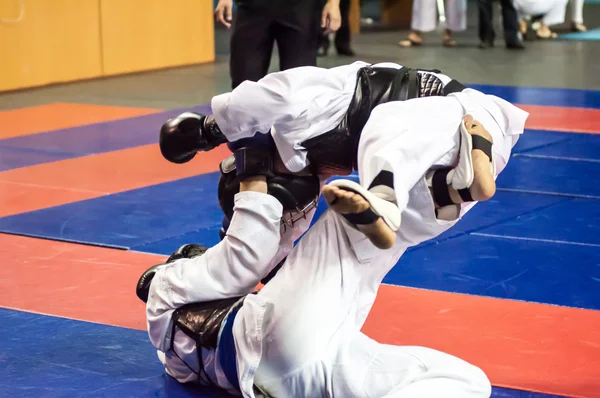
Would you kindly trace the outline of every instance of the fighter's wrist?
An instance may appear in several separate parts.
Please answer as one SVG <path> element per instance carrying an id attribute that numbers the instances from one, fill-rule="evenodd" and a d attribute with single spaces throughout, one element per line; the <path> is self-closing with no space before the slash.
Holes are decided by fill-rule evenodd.
<path id="1" fill-rule="evenodd" d="M 240 181 L 240 192 L 250 191 L 262 193 L 267 194 L 268 190 L 267 186 L 266 177 L 264 176 L 252 176 Z"/>
<path id="2" fill-rule="evenodd" d="M 259 176 L 274 176 L 274 164 L 273 155 L 271 149 L 262 147 L 243 147 L 235 150 L 234 154 L 236 166 L 236 174 L 240 180 L 245 180 L 252 177 Z"/>

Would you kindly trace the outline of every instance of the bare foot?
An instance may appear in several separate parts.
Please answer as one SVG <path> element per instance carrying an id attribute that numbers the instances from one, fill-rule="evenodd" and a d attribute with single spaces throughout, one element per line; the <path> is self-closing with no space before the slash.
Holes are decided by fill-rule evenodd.
<path id="1" fill-rule="evenodd" d="M 323 195 L 331 209 L 341 214 L 357 214 L 370 209 L 370 204 L 363 196 L 353 192 L 341 189 L 335 186 L 327 185 L 322 190 Z M 395 242 L 396 235 L 380 216 L 376 221 L 370 224 L 364 224 L 355 226 L 366 235 L 373 245 L 380 249 L 388 249 L 392 247 Z"/>
<path id="2" fill-rule="evenodd" d="M 423 41 L 421 34 L 417 31 L 413 31 L 409 34 L 408 38 L 399 42 L 399 45 L 403 47 L 407 47 L 418 46 L 422 45 Z"/>
<path id="3" fill-rule="evenodd" d="M 580 23 L 572 22 L 571 29 L 572 32 L 585 32 L 587 31 L 587 27 L 582 23 Z"/>
<path id="4" fill-rule="evenodd" d="M 370 204 L 362 196 L 351 191 L 343 190 L 335 186 L 327 185 L 322 190 L 323 195 L 331 209 L 341 214 L 353 214 L 360 213 L 370 208 Z"/>
<path id="5" fill-rule="evenodd" d="M 443 39 L 443 45 L 446 47 L 455 47 L 457 46 L 457 42 L 452 37 L 452 31 L 448 29 L 447 28 L 444 32 Z"/>
<path id="6" fill-rule="evenodd" d="M 558 36 L 554 31 L 553 33 L 547 25 L 543 24 L 542 25 L 536 32 L 537 38 L 542 40 L 546 40 L 553 39 L 557 38 Z"/>

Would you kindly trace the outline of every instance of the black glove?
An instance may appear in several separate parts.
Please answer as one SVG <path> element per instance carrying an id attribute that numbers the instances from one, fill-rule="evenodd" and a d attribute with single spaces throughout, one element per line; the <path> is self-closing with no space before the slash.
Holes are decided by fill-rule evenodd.
<path id="1" fill-rule="evenodd" d="M 227 141 L 212 116 L 204 116 L 196 113 L 186 112 L 176 117 L 168 120 L 161 126 L 159 143 L 161 151 L 164 158 L 174 163 L 185 163 L 190 161 L 198 151 L 207 151 L 212 149 Z"/>

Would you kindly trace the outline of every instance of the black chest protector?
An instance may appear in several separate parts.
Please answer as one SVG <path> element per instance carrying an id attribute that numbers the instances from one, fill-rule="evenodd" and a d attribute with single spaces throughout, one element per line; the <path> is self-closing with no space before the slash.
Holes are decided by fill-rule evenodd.
<path id="1" fill-rule="evenodd" d="M 349 175 L 357 166 L 357 152 L 360 135 L 373 109 L 378 105 L 392 101 L 402 101 L 421 97 L 436 96 L 444 96 L 452 92 L 462 91 L 465 87 L 455 80 L 444 86 L 443 82 L 433 73 L 440 73 L 436 70 L 419 70 L 404 67 L 400 69 L 367 66 L 359 70 L 354 94 L 347 113 L 337 127 L 330 131 L 305 141 L 301 144 L 307 151 L 307 156 L 315 173 L 320 174 Z"/>
<path id="2" fill-rule="evenodd" d="M 206 385 L 218 387 L 209 377 L 206 373 L 203 366 L 202 349 L 216 349 L 220 330 L 223 322 L 232 308 L 237 305 L 241 305 L 245 296 L 240 296 L 227 299 L 187 304 L 175 310 L 172 316 L 172 320 L 173 328 L 171 336 L 171 351 L 177 355 L 177 353 L 173 345 L 175 340 L 175 334 L 181 332 L 185 334 L 190 338 L 195 341 L 199 367 L 198 372 L 180 358 L 190 370 L 197 374 L 199 382 Z"/>

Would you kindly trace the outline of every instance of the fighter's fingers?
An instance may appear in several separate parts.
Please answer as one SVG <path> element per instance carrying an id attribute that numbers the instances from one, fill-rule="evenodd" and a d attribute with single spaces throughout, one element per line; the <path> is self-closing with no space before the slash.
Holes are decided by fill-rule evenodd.
<path id="1" fill-rule="evenodd" d="M 326 201 L 329 205 L 333 204 L 338 200 L 338 196 L 337 194 L 339 190 L 338 188 L 334 186 L 327 185 L 323 187 L 322 193 Z"/>
<path id="2" fill-rule="evenodd" d="M 343 198 L 348 200 L 352 200 L 353 196 L 355 195 L 354 192 L 342 189 L 340 189 L 338 195 L 338 196 L 343 197 Z"/>
<path id="3" fill-rule="evenodd" d="M 220 5 L 218 5 L 215 10 L 214 12 L 215 18 L 218 22 L 222 23 L 224 22 L 223 19 L 224 8 Z"/>
<path id="4" fill-rule="evenodd" d="M 358 204 L 363 202 L 364 200 L 364 199 L 361 195 L 357 194 L 352 194 L 354 195 L 350 198 L 353 204 Z"/>
<path id="5" fill-rule="evenodd" d="M 232 9 L 233 9 L 232 5 L 228 5 L 226 8 L 226 20 L 229 22 L 233 21 L 232 20 Z M 228 27 L 231 25 L 229 24 L 227 25 L 230 25 L 226 27 Z"/>
<path id="6" fill-rule="evenodd" d="M 321 17 L 321 28 L 326 28 L 327 26 L 328 18 L 328 14 L 329 14 L 327 10 L 323 10 Z"/>
<path id="7" fill-rule="evenodd" d="M 357 194 L 356 193 L 352 199 L 353 204 L 356 212 L 361 212 L 367 210 L 370 206 L 369 202 L 361 195 Z"/>

